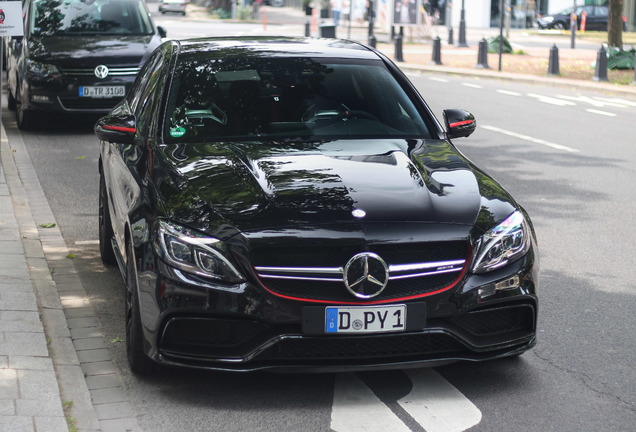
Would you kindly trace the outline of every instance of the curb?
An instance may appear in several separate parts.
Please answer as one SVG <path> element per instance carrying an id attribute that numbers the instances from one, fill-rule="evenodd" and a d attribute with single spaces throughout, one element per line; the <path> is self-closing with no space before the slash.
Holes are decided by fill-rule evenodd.
<path id="1" fill-rule="evenodd" d="M 0 125 L 2 134 L 2 145 L 1 160 L 18 229 L 37 302 L 37 306 L 48 344 L 48 351 L 57 379 L 55 388 L 50 384 L 46 391 L 57 393 L 57 404 L 68 407 L 66 415 L 68 424 L 80 432 L 103 432 L 140 431 L 120 376 L 117 374 L 97 319 L 71 259 L 67 257 L 69 252 L 42 189 L 21 136 L 12 136 L 9 143 L 4 126 Z M 6 425 L 12 430 L 14 418 L 0 410 L 0 431 Z M 47 425 L 38 430 L 58 431 Z M 51 228 L 43 228 L 47 224 L 56 224 Z M 17 430 L 36 430 L 25 428 Z"/>

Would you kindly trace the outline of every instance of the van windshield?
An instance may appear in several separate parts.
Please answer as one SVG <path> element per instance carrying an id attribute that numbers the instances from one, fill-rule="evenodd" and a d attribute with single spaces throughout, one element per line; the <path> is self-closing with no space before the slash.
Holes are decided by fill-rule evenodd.
<path id="1" fill-rule="evenodd" d="M 31 34 L 40 36 L 61 35 L 149 35 L 153 33 L 153 28 L 146 8 L 141 0 L 35 0 L 31 16 Z"/>

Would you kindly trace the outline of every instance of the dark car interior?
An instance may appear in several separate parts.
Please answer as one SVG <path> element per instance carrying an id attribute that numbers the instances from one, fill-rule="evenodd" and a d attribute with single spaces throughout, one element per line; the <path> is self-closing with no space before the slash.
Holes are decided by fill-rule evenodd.
<path id="1" fill-rule="evenodd" d="M 250 59 L 199 62 L 183 61 L 177 67 L 177 76 L 171 92 L 168 112 L 172 113 L 167 122 L 168 134 L 176 128 L 184 128 L 185 134 L 176 134 L 182 139 L 211 140 L 262 137 L 301 137 L 380 136 L 429 137 L 428 130 L 407 94 L 395 81 L 381 62 L 353 64 L 330 59 L 289 58 L 283 59 L 257 57 Z M 383 86 L 384 92 L 378 92 L 376 86 Z"/>

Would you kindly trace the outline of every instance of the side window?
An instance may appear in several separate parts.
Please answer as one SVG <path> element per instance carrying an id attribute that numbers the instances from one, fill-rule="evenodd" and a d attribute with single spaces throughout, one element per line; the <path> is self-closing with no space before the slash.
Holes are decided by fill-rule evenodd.
<path id="1" fill-rule="evenodd" d="M 156 93 L 158 84 L 160 79 L 163 62 L 163 51 L 158 51 L 146 62 L 135 82 L 131 91 L 131 98 L 129 102 L 132 113 L 137 117 L 137 128 L 140 134 L 145 135 L 148 129 L 150 122 L 152 102 L 158 96 Z"/>

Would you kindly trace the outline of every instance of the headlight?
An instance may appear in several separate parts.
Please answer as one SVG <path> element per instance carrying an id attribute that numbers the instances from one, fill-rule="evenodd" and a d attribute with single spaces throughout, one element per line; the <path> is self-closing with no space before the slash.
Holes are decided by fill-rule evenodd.
<path id="1" fill-rule="evenodd" d="M 56 77 L 60 75 L 60 71 L 55 65 L 43 63 L 32 60 L 27 60 L 27 71 L 40 77 L 46 78 L 51 77 Z"/>
<path id="2" fill-rule="evenodd" d="M 520 258 L 527 253 L 531 245 L 531 236 L 528 225 L 523 216 L 520 212 L 516 211 L 506 219 L 479 239 L 477 243 L 474 263 L 472 269 L 473 273 L 483 273 L 494 270 L 503 266 Z"/>
<path id="3" fill-rule="evenodd" d="M 181 226 L 163 221 L 159 221 L 158 252 L 170 265 L 184 271 L 230 284 L 236 284 L 244 280 L 235 268 L 223 255 L 219 248 L 222 243 L 218 239 L 207 237 Z"/>

